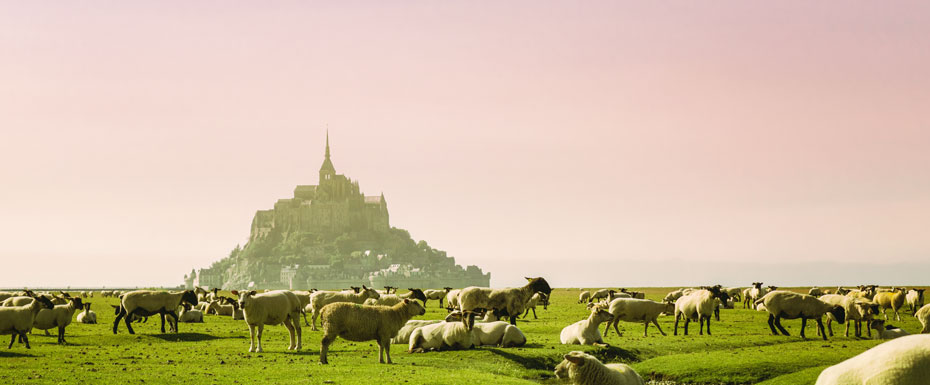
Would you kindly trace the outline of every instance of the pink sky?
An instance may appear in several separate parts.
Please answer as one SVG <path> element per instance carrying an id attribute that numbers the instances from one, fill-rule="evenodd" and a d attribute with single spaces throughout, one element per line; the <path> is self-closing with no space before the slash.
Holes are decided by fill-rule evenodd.
<path id="1" fill-rule="evenodd" d="M 930 252 L 930 6 L 927 2 L 643 2 L 404 2 L 169 2 L 117 2 L 13 2 L 0 4 L 0 225 L 2 270 L 24 273 L 5 277 L 0 286 L 77 285 L 175 285 L 190 268 L 207 266 L 247 239 L 252 214 L 292 195 L 295 184 L 315 184 L 328 123 L 336 171 L 357 180 L 366 194 L 386 193 L 392 224 L 456 257 L 459 264 L 476 264 L 492 272 L 492 286 L 518 285 L 524 275 L 543 275 L 555 286 L 620 286 L 632 281 L 631 261 L 710 261 L 725 268 L 732 285 L 756 280 L 735 263 L 927 263 Z M 672 262 L 666 274 L 649 274 L 652 286 L 690 284 Z M 885 275 L 873 280 L 894 282 L 897 277 Z"/>

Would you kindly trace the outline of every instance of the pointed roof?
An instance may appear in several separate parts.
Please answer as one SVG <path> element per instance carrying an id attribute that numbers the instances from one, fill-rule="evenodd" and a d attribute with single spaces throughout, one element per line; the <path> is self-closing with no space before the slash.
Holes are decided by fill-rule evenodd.
<path id="1" fill-rule="evenodd" d="M 327 129 L 326 138 L 325 157 L 322 165 L 321 166 L 320 171 L 329 171 L 335 175 L 335 170 L 330 158 L 330 154 L 329 137 Z"/>

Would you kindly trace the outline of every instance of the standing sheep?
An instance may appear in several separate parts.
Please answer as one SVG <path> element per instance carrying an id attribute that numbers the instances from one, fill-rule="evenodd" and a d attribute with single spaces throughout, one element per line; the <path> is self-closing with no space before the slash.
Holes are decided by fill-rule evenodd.
<path id="1" fill-rule="evenodd" d="M 580 295 L 579 293 L 579 298 L 578 303 L 585 303 L 590 302 L 590 299 L 591 295 L 590 291 L 581 291 Z"/>
<path id="2" fill-rule="evenodd" d="M 548 296 L 542 293 L 537 292 L 529 299 L 525 305 L 525 312 L 522 318 L 526 318 L 531 310 L 534 315 L 534 319 L 537 319 L 535 309 L 538 304 L 542 304 L 544 310 L 547 309 L 548 303 Z"/>
<path id="3" fill-rule="evenodd" d="M 851 298 L 844 295 L 830 294 L 819 297 L 820 300 L 834 306 L 842 306 L 846 313 L 846 320 L 845 337 L 849 337 L 849 329 L 851 324 L 854 324 L 855 328 L 854 332 L 856 337 L 861 337 L 862 327 L 862 322 L 869 322 L 877 312 L 878 305 L 866 300 L 857 298 Z M 827 323 L 826 328 L 831 338 L 833 336 L 832 323 L 835 319 L 831 313 L 826 313 L 827 319 Z M 866 323 L 866 331 L 871 338 L 871 331 Z"/>
<path id="4" fill-rule="evenodd" d="M 917 309 L 918 309 L 924 305 L 924 293 L 925 289 L 911 289 L 906 296 L 906 301 L 911 308 L 912 315 L 916 314 Z"/>
<path id="5" fill-rule="evenodd" d="M 0 335 L 11 334 L 11 340 L 8 349 L 12 348 L 17 336 L 24 342 L 27 349 L 31 349 L 30 345 L 28 341 L 27 332 L 32 329 L 37 314 L 42 310 L 52 309 L 54 306 L 49 299 L 43 296 L 38 296 L 35 300 L 28 304 L 21 306 L 6 306 L 0 307 Z"/>
<path id="6" fill-rule="evenodd" d="M 613 295 L 617 293 L 617 291 L 612 289 L 601 289 L 593 292 L 590 297 L 589 302 L 597 301 L 602 299 L 606 299 Z"/>
<path id="7" fill-rule="evenodd" d="M 64 337 L 65 329 L 72 322 L 72 318 L 77 310 L 83 308 L 83 304 L 81 298 L 77 297 L 71 297 L 68 304 L 58 305 L 51 309 L 44 309 L 39 311 L 34 320 L 34 328 L 45 331 L 48 335 L 48 329 L 57 328 L 58 332 L 58 344 L 67 344 Z"/>
<path id="8" fill-rule="evenodd" d="M 762 288 L 763 282 L 753 282 L 751 287 L 743 292 L 745 293 L 743 301 L 744 305 L 744 308 L 750 308 L 753 303 L 766 294 L 764 289 Z"/>
<path id="9" fill-rule="evenodd" d="M 468 312 L 496 309 L 505 311 L 512 325 L 516 325 L 516 318 L 524 311 L 524 307 L 527 301 L 534 293 L 539 292 L 550 295 L 552 290 L 544 278 L 527 278 L 528 284 L 519 288 L 492 289 L 488 288 L 470 287 L 462 290 L 459 296 L 461 311 Z M 463 322 L 471 322 L 466 318 Z M 472 322 L 469 327 L 473 326 Z"/>
<path id="10" fill-rule="evenodd" d="M 140 290 L 123 293 L 119 309 L 113 325 L 113 334 L 117 333 L 119 322 L 124 318 L 127 329 L 130 334 L 135 334 L 131 324 L 133 316 L 147 317 L 156 314 L 160 314 L 161 322 L 161 332 L 165 334 L 165 316 L 169 315 L 174 319 L 173 330 L 177 333 L 177 318 L 176 309 L 183 302 L 196 306 L 198 302 L 196 295 L 190 290 L 175 292 Z"/>
<path id="11" fill-rule="evenodd" d="M 425 307 L 426 295 L 422 290 L 417 288 L 408 288 L 409 292 L 402 294 L 380 294 L 380 297 L 376 299 L 368 299 L 363 303 L 367 305 L 375 305 L 392 306 L 400 302 L 405 299 L 416 299 L 421 301 Z"/>
<path id="12" fill-rule="evenodd" d="M 665 335 L 657 321 L 658 316 L 663 313 L 668 314 L 674 314 L 676 304 L 668 302 L 662 303 L 649 300 L 641 299 L 617 298 L 610 303 L 608 311 L 612 314 L 613 318 L 606 324 L 603 335 L 606 337 L 612 324 L 618 335 L 623 336 L 618 327 L 619 321 L 630 322 L 644 322 L 644 338 L 647 334 L 650 321 L 655 325 L 663 336 Z"/>
<path id="13" fill-rule="evenodd" d="M 441 290 L 433 289 L 424 290 L 424 294 L 426 298 L 423 303 L 425 307 L 428 300 L 437 300 L 439 304 L 439 308 L 443 308 L 443 300 L 446 296 L 452 289 L 451 287 L 445 287 Z"/>
<path id="14" fill-rule="evenodd" d="M 299 321 L 301 307 L 300 302 L 295 294 L 286 290 L 277 290 L 259 294 L 255 290 L 246 292 L 233 291 L 233 295 L 239 295 L 239 306 L 243 311 L 245 322 L 249 326 L 250 340 L 249 352 L 262 352 L 262 334 L 265 325 L 277 325 L 283 323 L 289 332 L 290 342 L 288 350 L 300 350 L 302 346 L 301 342 L 302 336 Z M 255 343 L 257 328 L 257 348 Z"/>
<path id="15" fill-rule="evenodd" d="M 924 335 L 913 335 L 894 339 L 876 346 L 851 358 L 822 370 L 815 385 L 879 384 L 910 385 L 925 385 L 930 377 L 930 336 Z"/>
<path id="16" fill-rule="evenodd" d="M 562 344 L 577 344 L 588 345 L 607 346 L 604 342 L 598 330 L 599 324 L 609 321 L 613 319 L 613 315 L 609 312 L 599 307 L 594 307 L 587 319 L 579 321 L 563 328 L 560 334 L 560 340 Z"/>
<path id="17" fill-rule="evenodd" d="M 920 308 L 914 315 L 922 325 L 922 329 L 920 333 L 930 333 L 930 303 Z"/>
<path id="18" fill-rule="evenodd" d="M 387 355 L 387 363 L 392 363 L 390 355 L 390 346 L 391 340 L 410 318 L 426 314 L 425 308 L 417 301 L 406 300 L 391 307 L 383 306 L 371 306 L 340 302 L 334 303 L 324 306 L 321 310 L 321 322 L 323 330 L 323 336 L 321 342 L 320 363 L 328 364 L 327 354 L 329 346 L 338 337 L 357 342 L 376 340 L 379 346 L 379 363 L 385 363 L 384 356 Z"/>
<path id="19" fill-rule="evenodd" d="M 902 288 L 896 288 L 891 292 L 884 292 L 876 293 L 873 298 L 873 301 L 879 305 L 885 320 L 888 319 L 886 312 L 887 309 L 892 309 L 896 320 L 900 322 L 900 317 L 898 313 L 899 309 L 903 308 L 906 298 L 906 289 Z"/>
<path id="20" fill-rule="evenodd" d="M 460 308 L 459 297 L 462 289 L 454 289 L 449 291 L 446 295 L 446 308 L 452 310 Z"/>
<path id="21" fill-rule="evenodd" d="M 316 321 L 323 307 L 329 304 L 343 302 L 347 303 L 362 304 L 368 299 L 376 299 L 380 298 L 380 294 L 375 290 L 362 285 L 362 291 L 354 293 L 345 291 L 341 292 L 330 292 L 320 291 L 313 294 L 310 299 L 312 308 L 311 324 L 312 330 L 316 331 Z"/>
<path id="22" fill-rule="evenodd" d="M 645 385 L 643 378 L 630 367 L 621 363 L 609 364 L 605 365 L 593 356 L 580 351 L 574 351 L 563 356 L 564 360 L 555 367 L 555 377 L 562 379 L 569 378 L 574 385 Z"/>
<path id="23" fill-rule="evenodd" d="M 806 338 L 805 333 L 807 319 L 816 319 L 821 335 L 825 341 L 827 337 L 822 321 L 823 315 L 830 312 L 840 325 L 845 322 L 846 314 L 844 307 L 827 303 L 809 295 L 802 294 L 786 291 L 772 291 L 755 302 L 764 305 L 769 314 L 768 323 L 773 335 L 778 335 L 778 330 L 785 336 L 790 335 L 780 323 L 780 319 L 802 319 L 802 324 L 800 334 L 802 338 Z"/>
<path id="24" fill-rule="evenodd" d="M 679 298 L 675 303 L 675 329 L 673 334 L 677 335 L 679 319 L 684 318 L 684 334 L 688 335 L 688 326 L 690 321 L 699 321 L 699 334 L 703 335 L 703 330 L 706 322 L 707 332 L 711 336 L 710 325 L 710 320 L 716 307 L 716 299 L 726 302 L 728 295 L 720 291 L 718 286 L 708 288 L 692 291 L 692 292 Z"/>

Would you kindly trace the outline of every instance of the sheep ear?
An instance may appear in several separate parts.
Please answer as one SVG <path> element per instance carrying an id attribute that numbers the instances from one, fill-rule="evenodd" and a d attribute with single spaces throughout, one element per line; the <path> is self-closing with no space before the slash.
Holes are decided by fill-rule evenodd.
<path id="1" fill-rule="evenodd" d="M 368 290 L 368 288 L 364 285 L 361 287 L 365 290 Z"/>
<path id="2" fill-rule="evenodd" d="M 581 357 L 575 356 L 571 354 L 567 354 L 563 356 L 565 360 L 569 360 L 568 361 L 580 366 L 583 365 L 584 361 L 583 357 Z"/>
<path id="3" fill-rule="evenodd" d="M 534 278 L 527 277 L 523 277 L 528 281 L 532 281 L 533 279 Z"/>

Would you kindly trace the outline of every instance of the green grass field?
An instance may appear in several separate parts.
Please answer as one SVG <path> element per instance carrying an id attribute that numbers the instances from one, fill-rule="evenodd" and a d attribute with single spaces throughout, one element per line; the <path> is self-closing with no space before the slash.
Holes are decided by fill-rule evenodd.
<path id="1" fill-rule="evenodd" d="M 551 372 L 563 354 L 573 350 L 584 350 L 607 362 L 624 362 L 632 365 L 644 378 L 667 384 L 813 384 L 820 370 L 870 348 L 881 341 L 842 337 L 843 326 L 833 328 L 839 335 L 825 342 L 816 337 L 816 323 L 809 322 L 806 341 L 799 337 L 800 320 L 783 321 L 792 336 L 771 336 L 766 322 L 767 314 L 740 308 L 722 310 L 721 321 L 712 323 L 713 336 L 697 335 L 697 325 L 692 323 L 691 335 L 672 336 L 674 319 L 670 315 L 659 318 L 666 337 L 650 326 L 649 337 L 642 337 L 643 324 L 621 323 L 622 338 L 612 332 L 606 340 L 608 348 L 559 344 L 560 329 L 589 315 L 584 306 L 577 303 L 578 289 L 555 289 L 549 310 L 537 309 L 538 318 L 517 322 L 529 340 L 523 348 L 481 347 L 473 350 L 408 354 L 405 345 L 392 346 L 393 365 L 378 364 L 378 348 L 374 342 L 355 343 L 339 339 L 330 347 L 330 365 L 317 365 L 321 333 L 304 326 L 302 352 L 287 352 L 287 331 L 282 325 L 265 327 L 264 353 L 248 353 L 248 331 L 245 322 L 208 314 L 203 324 L 180 324 L 180 334 L 161 334 L 158 317 L 152 317 L 146 324 L 134 324 L 137 335 L 130 335 L 121 323 L 118 335 L 111 334 L 114 298 L 91 298 L 100 325 L 71 324 L 65 333 L 70 345 L 58 346 L 55 338 L 39 331 L 30 337 L 32 350 L 20 344 L 0 349 L 0 379 L 5 383 L 205 383 L 323 383 L 348 384 L 397 383 L 423 384 L 484 383 L 507 384 L 558 383 Z M 921 329 L 918 321 L 904 311 L 901 322 L 889 321 L 914 334 Z M 422 319 L 441 319 L 447 313 L 431 300 Z M 645 288 L 648 298 L 660 300 L 669 288 Z"/>

